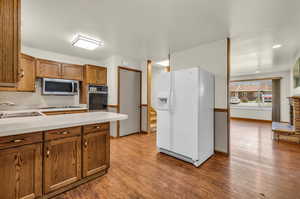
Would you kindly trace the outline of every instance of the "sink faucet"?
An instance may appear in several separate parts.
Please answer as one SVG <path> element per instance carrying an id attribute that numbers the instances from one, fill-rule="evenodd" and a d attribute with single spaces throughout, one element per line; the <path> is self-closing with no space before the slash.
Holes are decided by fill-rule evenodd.
<path id="1" fill-rule="evenodd" d="M 11 102 L 7 101 L 9 102 L 0 102 L 0 105 L 15 106 L 15 103 Z"/>

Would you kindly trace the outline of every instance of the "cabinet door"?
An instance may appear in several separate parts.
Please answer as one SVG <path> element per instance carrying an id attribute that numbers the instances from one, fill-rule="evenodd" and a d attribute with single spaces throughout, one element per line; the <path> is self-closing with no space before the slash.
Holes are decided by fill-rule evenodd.
<path id="1" fill-rule="evenodd" d="M 77 136 L 75 137 L 66 138 L 50 141 L 45 143 L 44 147 L 44 189 L 45 193 L 48 193 L 77 181 L 81 179 L 81 137 Z"/>
<path id="2" fill-rule="evenodd" d="M 15 86 L 15 84 L 18 80 L 17 76 L 18 70 L 19 61 L 20 43 L 20 8 L 21 4 L 20 0 L 1 0 L 0 3 L 0 83 L 9 86 Z"/>
<path id="3" fill-rule="evenodd" d="M 98 67 L 100 68 L 96 70 L 96 84 L 101 85 L 106 85 L 107 83 L 107 72 L 106 68 Z"/>
<path id="4" fill-rule="evenodd" d="M 109 157 L 110 151 L 110 146 L 109 131 L 99 131 L 101 132 L 96 132 L 85 135 L 83 141 L 84 145 L 83 152 L 83 177 L 89 176 L 104 170 L 108 168 L 109 167 L 110 155 Z"/>
<path id="5" fill-rule="evenodd" d="M 22 54 L 21 57 L 21 62 L 19 70 L 19 74 L 20 80 L 18 83 L 18 87 L 17 89 L 18 91 L 29 92 L 34 92 L 35 90 L 35 74 L 36 74 L 35 70 L 36 68 L 35 63 L 36 63 L 34 58 L 33 57 Z"/>
<path id="6" fill-rule="evenodd" d="M 41 144 L 34 144 L 10 149 L 0 150 L 0 187 L 0 198 L 11 199 L 33 199 L 37 197 L 42 195 L 42 161 L 41 154 L 42 156 Z"/>
<path id="7" fill-rule="evenodd" d="M 83 66 L 79 65 L 65 64 L 63 64 L 62 67 L 62 78 L 72 80 L 76 80 L 81 81 L 83 78 Z"/>
<path id="8" fill-rule="evenodd" d="M 37 77 L 54 78 L 61 78 L 61 65 L 60 63 L 47 60 L 38 59 L 37 62 L 37 68 L 36 66 L 37 73 Z"/>
<path id="9" fill-rule="evenodd" d="M 94 68 L 88 67 L 86 71 L 86 80 L 88 84 L 96 85 L 94 84 L 96 84 L 97 74 L 96 74 L 97 72 Z"/>
<path id="10" fill-rule="evenodd" d="M 86 74 L 85 79 L 86 77 L 86 81 L 88 84 L 99 85 L 106 85 L 107 83 L 107 69 L 104 67 L 90 65 L 86 65 Z"/>

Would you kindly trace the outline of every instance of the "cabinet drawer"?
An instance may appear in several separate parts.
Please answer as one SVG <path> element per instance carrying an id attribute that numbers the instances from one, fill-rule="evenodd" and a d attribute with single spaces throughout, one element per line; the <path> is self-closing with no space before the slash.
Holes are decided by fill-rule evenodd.
<path id="1" fill-rule="evenodd" d="M 34 133 L 18 135 L 2 137 L 0 137 L 0 149 L 2 149 L 19 146 L 36 143 L 42 142 L 43 140 L 42 133 L 40 132 L 36 133 Z"/>
<path id="2" fill-rule="evenodd" d="M 109 128 L 110 123 L 108 122 L 106 123 L 101 123 L 97 124 L 87 125 L 83 127 L 83 130 L 85 134 L 93 132 L 101 131 L 105 131 L 110 129 Z"/>
<path id="3" fill-rule="evenodd" d="M 70 128 L 66 128 L 53 130 L 47 131 L 45 133 L 45 139 L 46 141 L 56 139 L 68 137 L 78 136 L 81 135 L 81 127 L 74 127 Z"/>

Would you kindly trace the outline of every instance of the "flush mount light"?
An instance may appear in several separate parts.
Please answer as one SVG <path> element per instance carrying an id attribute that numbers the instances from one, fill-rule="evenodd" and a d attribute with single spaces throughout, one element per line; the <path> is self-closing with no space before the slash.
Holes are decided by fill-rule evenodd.
<path id="1" fill-rule="evenodd" d="M 78 33 L 77 37 L 76 35 L 72 42 L 72 46 L 73 46 L 86 49 L 89 50 L 94 50 L 99 47 L 103 47 L 104 46 L 104 42 L 96 39 L 91 38 L 86 36 L 80 35 Z"/>
<path id="2" fill-rule="evenodd" d="M 169 60 L 165 60 L 163 61 L 157 62 L 158 65 L 165 66 L 165 67 L 169 66 Z"/>
<path id="3" fill-rule="evenodd" d="M 273 49 L 277 49 L 283 46 L 280 44 L 275 44 L 277 45 L 273 45 L 272 49 L 273 47 Z"/>

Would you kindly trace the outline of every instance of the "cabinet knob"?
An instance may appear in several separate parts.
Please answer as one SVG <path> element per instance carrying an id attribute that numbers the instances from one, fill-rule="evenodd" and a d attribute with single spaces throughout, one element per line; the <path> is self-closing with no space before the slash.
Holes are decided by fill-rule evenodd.
<path id="1" fill-rule="evenodd" d="M 20 79 L 24 77 L 25 74 L 24 69 L 21 69 L 19 73 L 19 77 Z"/>
<path id="2" fill-rule="evenodd" d="M 88 142 L 86 140 L 84 143 L 85 148 L 87 148 L 88 144 Z"/>
<path id="3" fill-rule="evenodd" d="M 19 143 L 25 140 L 21 139 L 17 139 L 12 141 L 15 143 Z"/>
<path id="4" fill-rule="evenodd" d="M 46 153 L 47 159 L 50 155 L 50 150 L 48 148 Z"/>
<path id="5" fill-rule="evenodd" d="M 68 131 L 64 131 L 63 132 L 59 132 L 56 134 L 62 135 L 66 135 L 70 133 Z"/>

